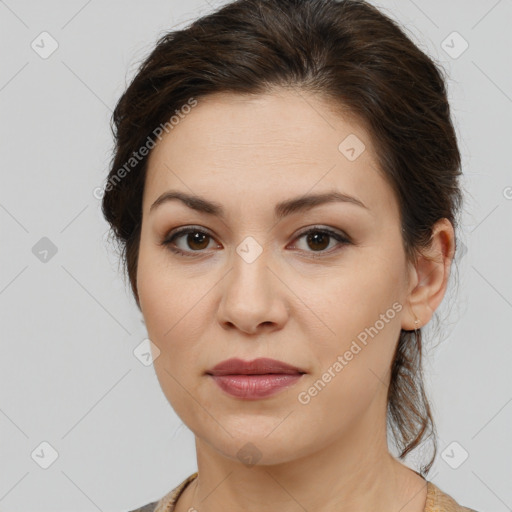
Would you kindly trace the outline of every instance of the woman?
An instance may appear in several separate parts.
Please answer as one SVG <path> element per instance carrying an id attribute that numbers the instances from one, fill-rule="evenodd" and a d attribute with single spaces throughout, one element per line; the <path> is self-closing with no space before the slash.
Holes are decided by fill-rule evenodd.
<path id="1" fill-rule="evenodd" d="M 180 418 L 195 434 L 198 470 L 167 495 L 139 510 L 148 511 L 327 511 L 469 511 L 425 478 L 435 456 L 435 428 L 423 387 L 421 368 L 422 327 L 429 322 L 445 295 L 456 245 L 456 217 L 462 201 L 459 185 L 460 157 L 441 71 L 407 37 L 397 24 L 366 2 L 351 0 L 238 0 L 186 27 L 163 36 L 122 96 L 113 115 L 116 148 L 103 201 L 103 212 L 121 246 L 131 287 L 148 329 L 156 372 L 164 394 Z M 422 443 L 431 441 L 434 452 L 418 473 L 399 461 Z"/>

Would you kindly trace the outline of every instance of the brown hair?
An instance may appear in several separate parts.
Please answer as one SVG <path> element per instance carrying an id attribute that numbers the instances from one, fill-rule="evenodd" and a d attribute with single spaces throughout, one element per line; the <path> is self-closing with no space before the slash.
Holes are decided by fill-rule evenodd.
<path id="1" fill-rule="evenodd" d="M 122 251 L 122 257 L 137 304 L 140 308 L 136 286 L 136 277 L 147 157 L 138 159 L 127 171 L 126 163 L 174 113 L 189 102 L 214 93 L 257 94 L 268 92 L 275 87 L 291 87 L 321 95 L 365 125 L 377 151 L 379 168 L 394 190 L 399 205 L 404 247 L 409 260 L 414 261 L 419 251 L 429 245 L 434 223 L 445 217 L 456 227 L 456 217 L 463 198 L 459 188 L 460 156 L 441 69 L 410 40 L 396 22 L 363 0 L 237 0 L 195 21 L 187 28 L 170 32 L 161 37 L 116 105 L 112 119 L 115 148 L 101 209 Z M 424 391 L 421 364 L 422 332 L 402 330 L 397 344 L 388 394 L 388 423 L 402 458 L 428 438 L 433 443 L 434 451 L 430 461 L 420 469 L 423 475 L 430 470 L 436 454 L 436 435 L 430 407 Z"/>

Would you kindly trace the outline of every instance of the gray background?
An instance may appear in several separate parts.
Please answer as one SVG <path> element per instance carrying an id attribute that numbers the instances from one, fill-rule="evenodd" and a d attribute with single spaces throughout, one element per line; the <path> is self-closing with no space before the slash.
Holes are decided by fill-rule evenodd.
<path id="1" fill-rule="evenodd" d="M 145 366 L 133 353 L 146 337 L 143 321 L 118 268 L 117 256 L 106 240 L 107 227 L 92 191 L 105 182 L 112 144 L 109 122 L 112 109 L 138 64 L 166 30 L 183 25 L 222 2 L 181 1 L 0 1 L 1 64 L 0 69 L 0 125 L 2 186 L 0 190 L 0 309 L 1 313 L 0 400 L 0 511 L 125 511 L 159 498 L 196 469 L 193 435 L 175 415 L 161 391 L 152 366 Z M 428 342 L 426 376 L 439 432 L 440 454 L 428 478 L 461 502 L 483 512 L 512 510 L 512 442 L 510 437 L 512 414 L 511 344 L 512 294 L 512 177 L 510 158 L 512 99 L 511 47 L 512 0 L 386 1 L 375 3 L 403 24 L 414 41 L 447 69 L 450 98 L 462 153 L 466 196 L 461 235 L 467 251 L 458 258 L 459 287 L 452 286 L 439 311 L 440 333 Z M 56 52 L 44 59 L 30 45 L 40 43 L 43 30 L 59 43 Z M 47 35 L 38 52 L 52 48 Z M 52 448 L 47 443 L 59 454 L 52 464 Z M 461 55 L 465 39 L 469 46 Z"/>

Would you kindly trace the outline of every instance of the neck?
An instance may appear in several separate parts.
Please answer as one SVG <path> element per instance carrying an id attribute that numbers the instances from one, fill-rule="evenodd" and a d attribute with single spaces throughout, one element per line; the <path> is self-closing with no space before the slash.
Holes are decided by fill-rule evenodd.
<path id="1" fill-rule="evenodd" d="M 399 510 L 403 512 L 423 512 L 426 498 L 426 483 L 423 478 L 396 460 L 388 451 L 385 424 L 375 429 L 375 423 L 368 422 L 367 427 L 359 425 L 346 435 L 307 456 L 279 464 L 246 466 L 239 461 L 221 455 L 208 444 L 196 437 L 198 476 L 183 495 L 179 510 L 200 510 L 204 512 L 219 512 L 227 510 L 243 510 L 249 512 L 269 512 L 278 509 L 283 512 L 295 512 L 301 508 L 310 512 L 362 512 L 378 510 Z"/>

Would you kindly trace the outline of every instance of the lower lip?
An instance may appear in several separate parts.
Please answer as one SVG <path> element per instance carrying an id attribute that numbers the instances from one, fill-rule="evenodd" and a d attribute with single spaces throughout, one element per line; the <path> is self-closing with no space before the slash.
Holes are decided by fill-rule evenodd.
<path id="1" fill-rule="evenodd" d="M 270 396 L 289 386 L 293 385 L 301 378 L 303 374 L 267 374 L 263 375 L 210 375 L 218 386 L 227 393 L 238 398 L 251 399 L 258 399 Z"/>

